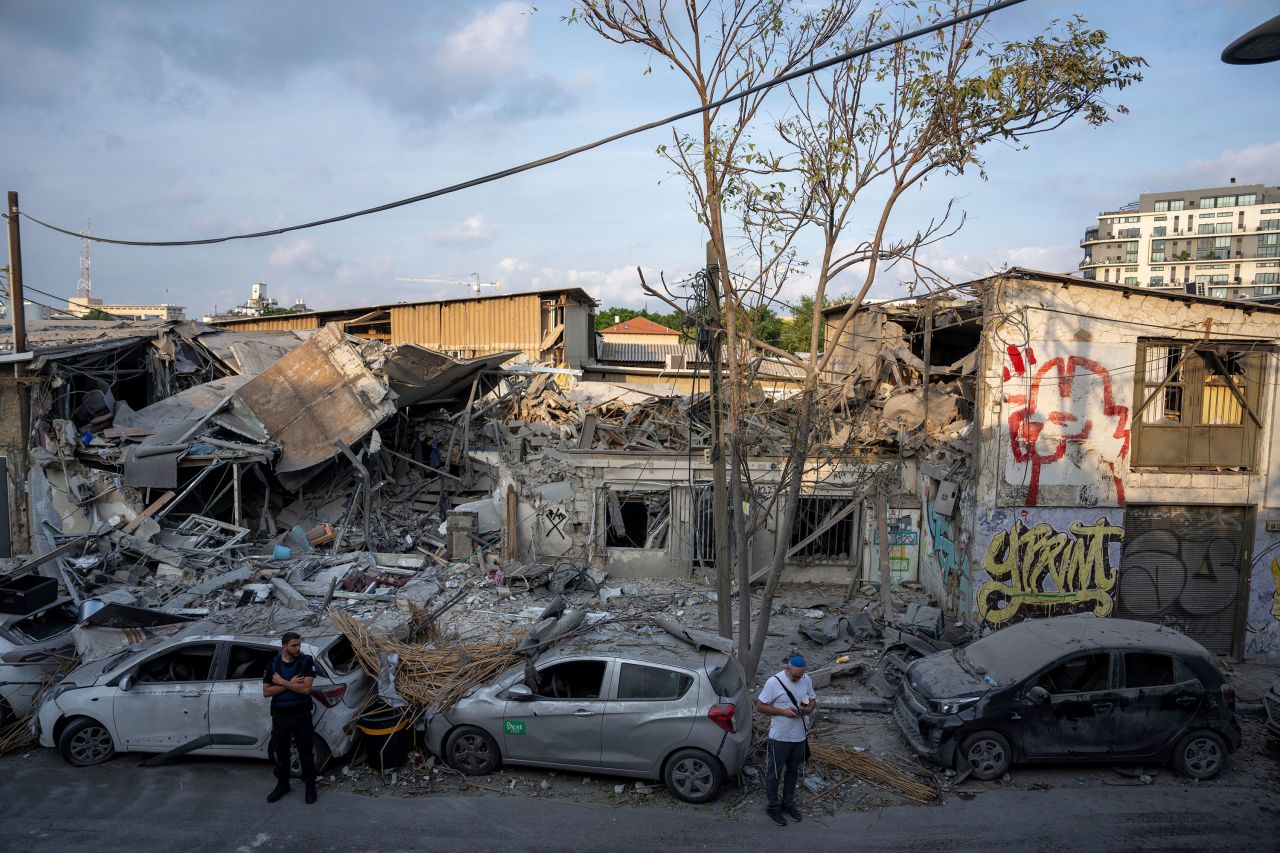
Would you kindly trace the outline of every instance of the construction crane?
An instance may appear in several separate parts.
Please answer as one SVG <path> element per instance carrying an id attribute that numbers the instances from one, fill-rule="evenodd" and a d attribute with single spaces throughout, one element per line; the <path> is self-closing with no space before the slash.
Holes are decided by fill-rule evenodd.
<path id="1" fill-rule="evenodd" d="M 497 282 L 481 282 L 479 273 L 471 273 L 475 281 L 470 281 L 460 278 L 428 277 L 397 277 L 393 280 L 403 282 L 434 283 L 464 285 L 470 288 L 474 295 L 479 295 L 484 287 L 500 288 L 501 284 Z"/>

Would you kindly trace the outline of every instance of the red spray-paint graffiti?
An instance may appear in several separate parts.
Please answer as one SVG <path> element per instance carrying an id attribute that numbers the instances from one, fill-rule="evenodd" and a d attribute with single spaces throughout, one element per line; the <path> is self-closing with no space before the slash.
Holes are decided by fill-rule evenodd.
<path id="1" fill-rule="evenodd" d="M 1100 391 L 1102 412 L 1108 419 L 1105 428 L 1115 427 L 1111 437 L 1122 443 L 1114 458 L 1102 460 L 1110 472 L 1119 505 L 1124 506 L 1124 486 L 1117 469 L 1127 456 L 1130 435 L 1128 406 L 1116 404 L 1111 375 L 1107 369 L 1092 359 L 1074 356 L 1054 358 L 1038 365 L 1033 349 L 1008 346 L 1010 365 L 1005 367 L 1003 376 L 1011 391 L 1022 389 L 1026 393 L 1007 393 L 1004 400 L 1014 409 L 1007 420 L 1013 457 L 1016 462 L 1030 465 L 1026 505 L 1037 506 L 1043 467 L 1063 461 L 1072 446 L 1082 449 L 1095 430 L 1090 411 L 1098 411 L 1096 396 Z"/>

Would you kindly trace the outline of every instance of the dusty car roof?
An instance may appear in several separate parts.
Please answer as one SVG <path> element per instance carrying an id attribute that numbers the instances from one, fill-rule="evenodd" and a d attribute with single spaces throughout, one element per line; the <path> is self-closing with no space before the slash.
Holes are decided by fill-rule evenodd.
<path id="1" fill-rule="evenodd" d="M 1065 616 L 1029 620 L 1006 627 L 979 640 L 987 656 L 994 654 L 1002 658 L 1002 668 L 1020 671 L 1033 669 L 1062 652 L 1087 648 L 1150 649 L 1193 654 L 1201 656 L 1208 654 L 1204 648 L 1186 635 L 1165 627 L 1138 621 L 1086 616 Z"/>
<path id="2" fill-rule="evenodd" d="M 717 657 L 724 657 L 721 653 L 698 647 L 676 638 L 656 626 L 629 624 L 600 625 L 585 634 L 561 642 L 544 652 L 539 658 L 540 662 L 570 657 L 595 654 L 609 656 L 630 657 L 655 663 L 694 669 L 701 667 L 708 651 Z"/>
<path id="3" fill-rule="evenodd" d="M 304 642 L 315 645 L 318 641 L 339 636 L 340 632 L 333 624 L 303 625 L 269 631 L 259 630 L 241 630 L 239 626 L 207 619 L 203 619 L 192 623 L 173 635 L 174 639 L 187 639 L 199 637 L 220 638 L 231 638 L 271 642 L 279 645 L 280 638 L 285 631 L 292 631 L 299 634 Z"/>

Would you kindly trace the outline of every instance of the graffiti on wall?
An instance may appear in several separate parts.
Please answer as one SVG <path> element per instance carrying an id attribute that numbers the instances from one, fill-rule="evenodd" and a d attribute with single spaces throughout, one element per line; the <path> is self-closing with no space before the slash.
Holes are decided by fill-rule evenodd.
<path id="1" fill-rule="evenodd" d="M 929 506 L 926 517 L 931 553 L 936 562 L 945 593 L 945 608 L 949 615 L 967 609 L 970 590 L 970 562 L 968 552 L 957 543 L 952 519 Z"/>
<path id="2" fill-rule="evenodd" d="M 1006 347 L 1009 363 L 1004 369 L 1005 402 L 1009 407 L 1007 424 L 1013 461 L 1025 468 L 1026 506 L 1037 506 L 1043 479 L 1087 484 L 1093 482 L 1095 471 L 1111 482 L 1117 506 L 1125 503 L 1121 473 L 1129 448 L 1129 408 L 1117 402 L 1111 374 L 1099 361 L 1074 355 L 1038 362 L 1033 348 Z"/>
<path id="3" fill-rule="evenodd" d="M 1113 590 L 1117 581 L 1117 569 L 1111 562 L 1110 547 L 1122 540 L 1125 530 L 1102 516 L 1092 523 L 1072 522 L 1065 533 L 1045 522 L 1028 527 L 1020 518 L 993 536 L 983 561 L 983 568 L 991 578 L 978 589 L 976 603 L 981 619 L 994 627 L 1032 617 L 1087 612 L 1103 617 L 1110 615 L 1114 607 Z"/>
<path id="4" fill-rule="evenodd" d="M 1277 619 L 1280 619 L 1280 559 L 1273 558 L 1271 562 L 1271 570 L 1275 591 L 1274 590 L 1271 610 L 1271 615 Z"/>
<path id="5" fill-rule="evenodd" d="M 1231 652 L 1241 588 L 1241 529 L 1243 509 L 1226 507 L 1143 507 L 1151 517 L 1144 522 L 1156 527 L 1133 537 L 1125 546 L 1118 589 L 1120 606 L 1118 616 L 1161 622 L 1184 632 L 1218 654 Z M 1132 533 L 1136 520 L 1129 518 Z"/>

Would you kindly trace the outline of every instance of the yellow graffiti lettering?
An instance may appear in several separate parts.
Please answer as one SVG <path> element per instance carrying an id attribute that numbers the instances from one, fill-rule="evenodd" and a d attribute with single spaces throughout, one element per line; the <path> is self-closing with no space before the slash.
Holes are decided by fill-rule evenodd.
<path id="1" fill-rule="evenodd" d="M 979 588 L 976 599 L 981 618 L 991 624 L 1001 624 L 1017 618 L 1024 607 L 1040 609 L 1042 615 L 1051 615 L 1056 608 L 1070 607 L 1070 613 L 1090 609 L 1100 618 L 1110 615 L 1114 605 L 1111 593 L 1117 579 L 1117 572 L 1110 562 L 1108 551 L 1110 544 L 1123 536 L 1123 528 L 1112 525 L 1106 518 L 1100 518 L 1094 523 L 1073 522 L 1067 532 L 1059 532 L 1045 522 L 1029 528 L 1019 521 L 993 537 L 982 564 L 991 579 Z"/>
<path id="2" fill-rule="evenodd" d="M 1280 619 L 1280 559 L 1273 558 L 1271 570 L 1272 571 L 1275 588 L 1271 612 L 1275 618 Z"/>

